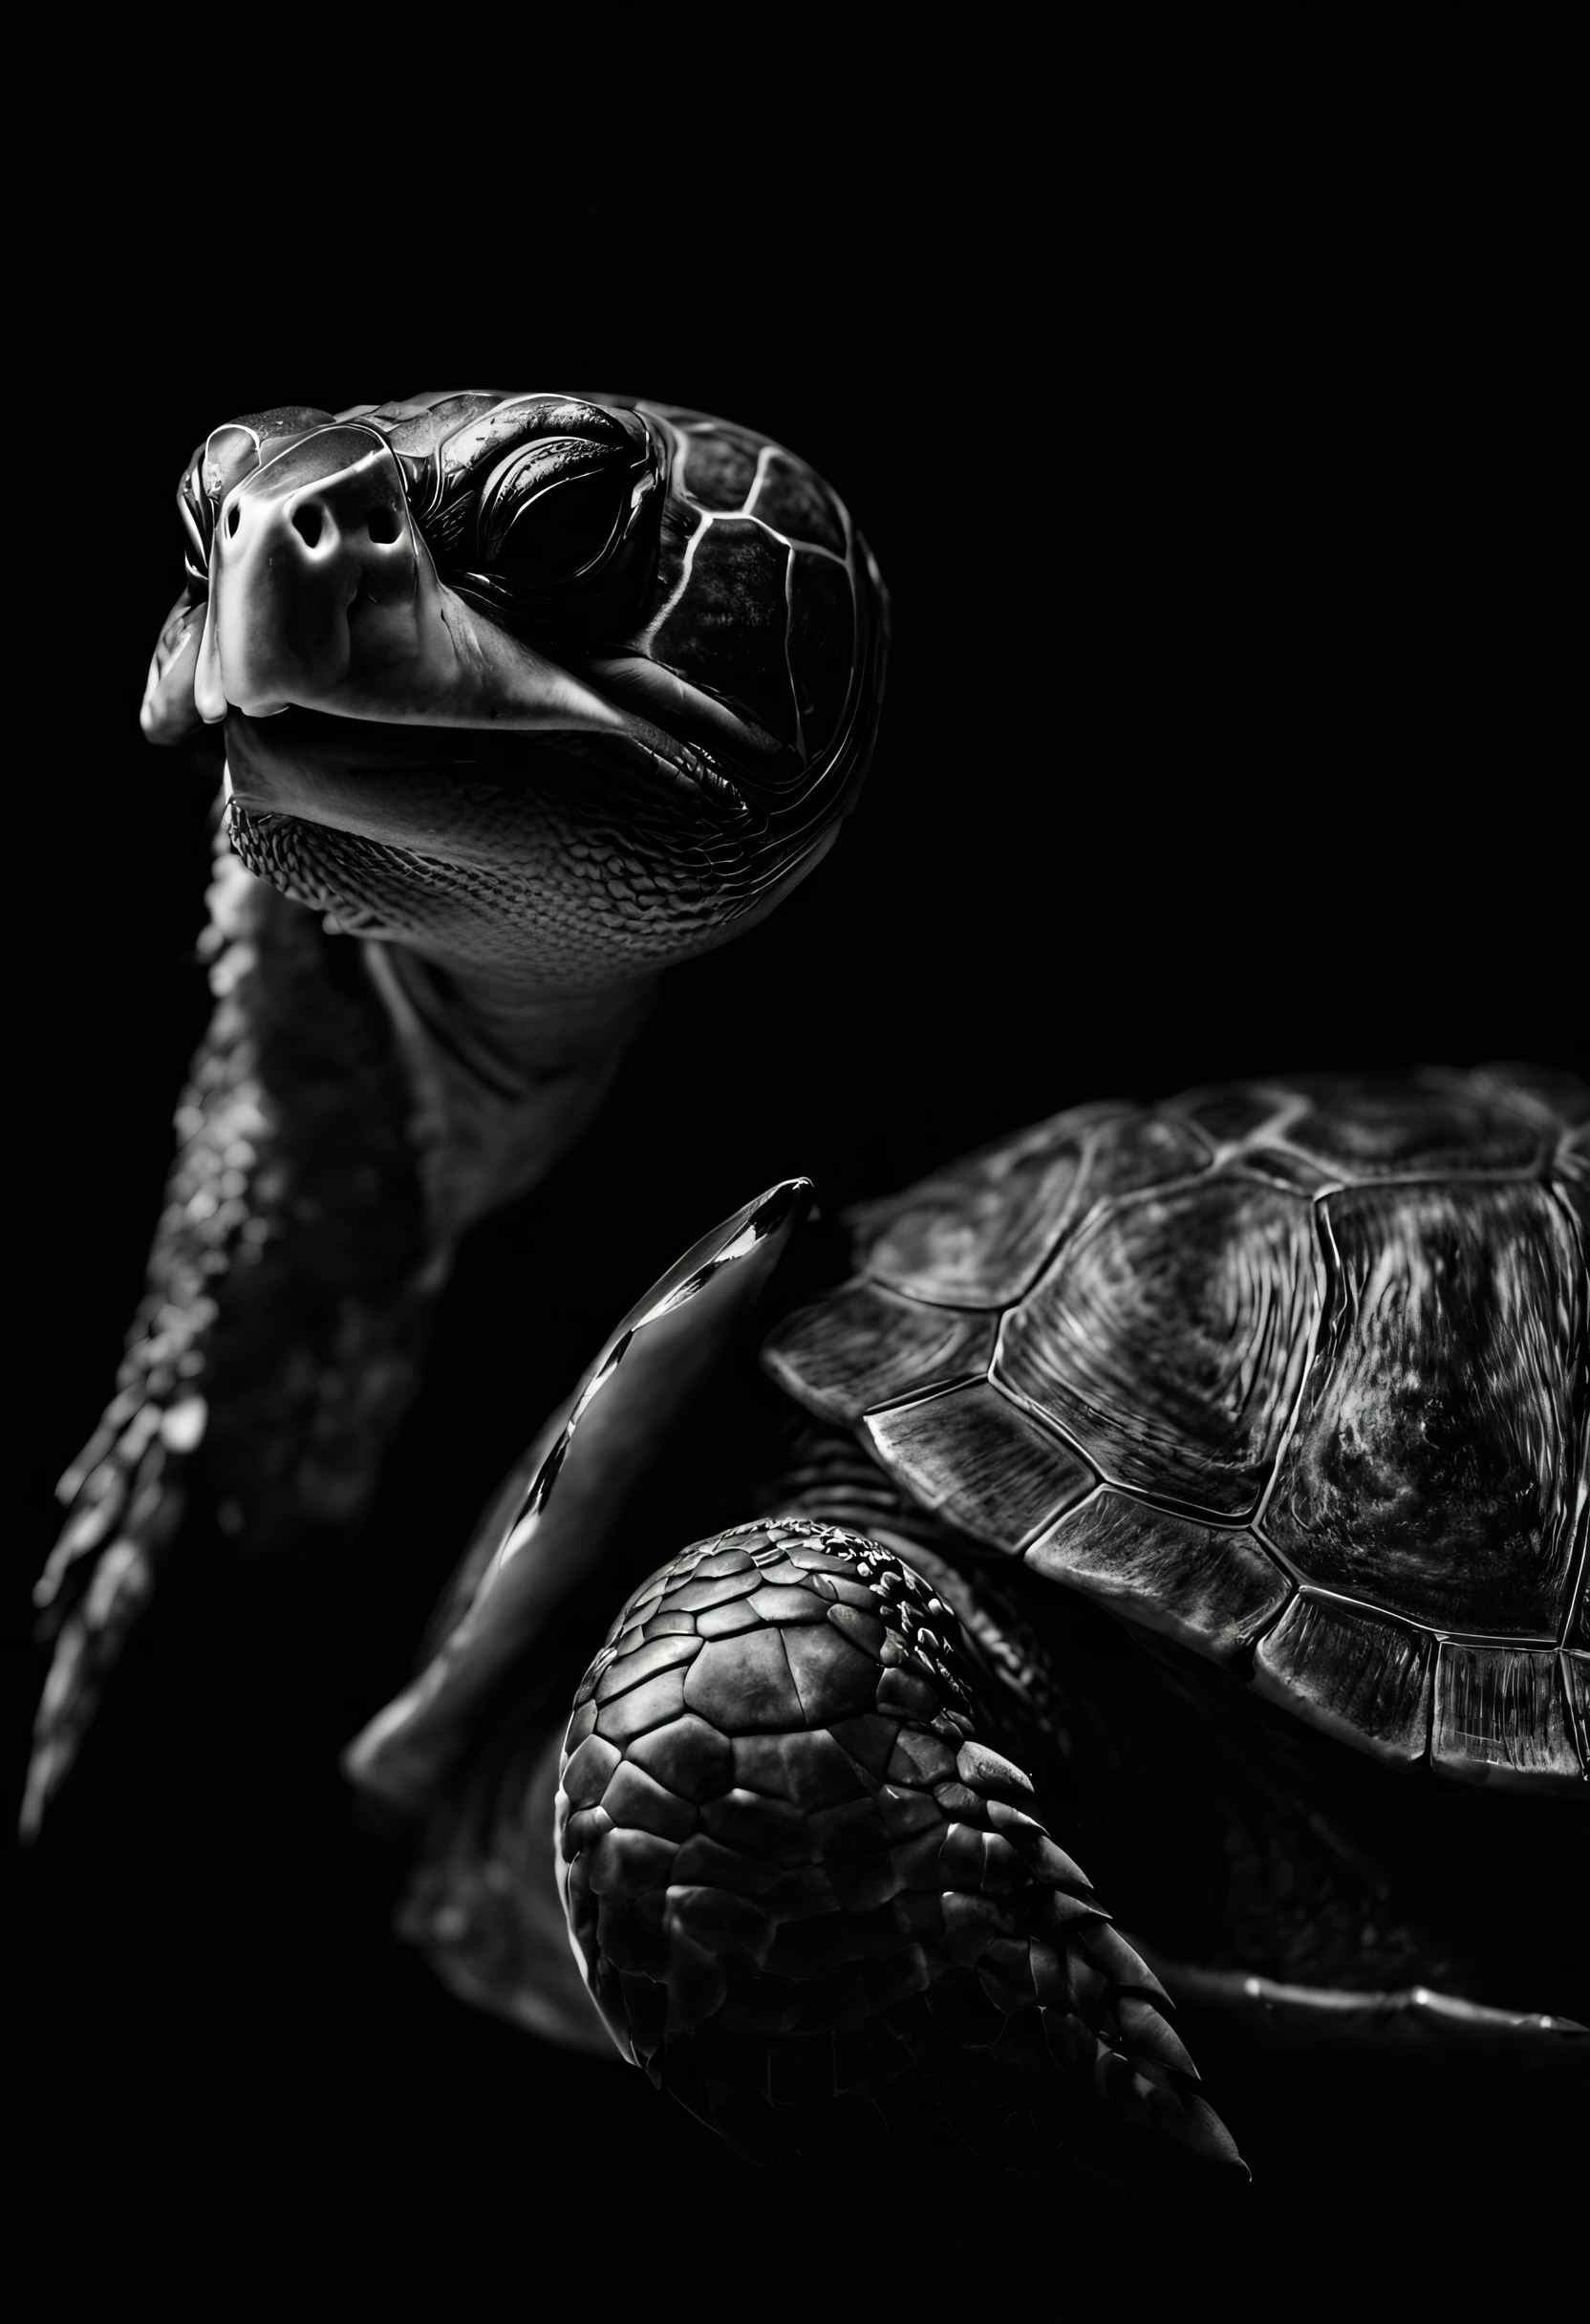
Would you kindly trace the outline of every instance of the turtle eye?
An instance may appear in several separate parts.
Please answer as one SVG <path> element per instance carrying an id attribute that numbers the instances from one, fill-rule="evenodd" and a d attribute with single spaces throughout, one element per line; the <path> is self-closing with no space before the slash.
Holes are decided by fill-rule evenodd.
<path id="1" fill-rule="evenodd" d="M 540 592 L 572 581 L 604 559 L 627 514 L 632 462 L 625 452 L 574 438 L 552 438 L 526 446 L 497 467 L 483 489 L 477 523 L 481 552 L 487 567 L 516 591 Z"/>

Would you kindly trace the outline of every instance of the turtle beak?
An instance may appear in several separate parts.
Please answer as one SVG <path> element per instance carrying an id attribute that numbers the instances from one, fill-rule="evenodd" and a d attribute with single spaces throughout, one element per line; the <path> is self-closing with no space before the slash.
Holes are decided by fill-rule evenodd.
<path id="1" fill-rule="evenodd" d="M 232 710 L 262 719 L 294 707 L 373 721 L 530 733 L 630 734 L 641 723 L 547 657 L 478 615 L 441 582 L 411 515 L 398 461 L 377 430 L 341 424 L 310 433 L 243 479 L 226 496 L 219 513 L 211 557 L 209 606 L 196 656 L 193 697 L 202 719 L 215 723 Z"/>

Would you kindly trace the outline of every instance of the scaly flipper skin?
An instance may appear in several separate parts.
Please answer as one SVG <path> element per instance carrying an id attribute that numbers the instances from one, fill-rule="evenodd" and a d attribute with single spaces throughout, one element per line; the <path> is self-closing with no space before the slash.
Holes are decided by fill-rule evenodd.
<path id="1" fill-rule="evenodd" d="M 979 2149 L 1003 2158 L 1097 2137 L 1101 2113 L 1240 2173 L 1235 2146 L 1197 2089 L 1192 2062 L 1168 2022 L 1165 1990 L 1111 1926 L 1085 1876 L 1038 1822 L 1028 1777 L 984 1742 L 953 1614 L 905 1561 L 865 1538 L 803 1519 L 764 1519 L 693 1546 L 644 1583 L 624 1607 L 580 1688 L 565 1744 L 555 1826 L 570 1929 L 602 2016 L 621 2049 L 700 2119 L 755 2158 L 823 2153 L 939 2120 Z"/>
<path id="2" fill-rule="evenodd" d="M 457 1994 L 539 2035 L 599 2055 L 619 2049 L 751 2155 L 872 2133 L 903 2105 L 1002 2159 L 1025 2164 L 1070 2140 L 1093 2157 L 1114 2122 L 1159 2134 L 1150 2143 L 1240 2171 L 1230 2139 L 1200 2097 L 1157 1981 L 1041 1825 L 1028 1779 L 987 1737 L 1021 1732 L 987 1657 L 911 1559 L 844 1524 L 773 1517 L 694 1545 L 631 1596 L 567 1715 L 559 1652 L 546 1643 L 603 1570 L 618 1517 L 806 1212 L 808 1186 L 776 1185 L 695 1245 L 620 1321 L 572 1397 L 552 1415 L 483 1522 L 437 1619 L 426 1667 L 348 1749 L 344 1767 L 364 1795 L 415 1823 L 420 1857 L 398 1924 Z"/>
<path id="3" fill-rule="evenodd" d="M 180 1533 L 308 1547 L 356 1520 L 417 1378 L 426 1313 L 471 1222 L 534 1185 L 591 1121 L 666 968 L 753 926 L 821 859 L 860 788 L 877 728 L 888 608 L 872 560 L 839 500 L 797 457 L 732 423 L 628 398 L 484 391 L 424 395 L 338 414 L 287 405 L 217 427 L 193 455 L 177 496 L 188 544 L 187 583 L 157 643 L 142 716 L 147 737 L 169 744 L 204 721 L 222 727 L 228 771 L 207 951 L 217 1011 L 179 1112 L 180 1150 L 116 1396 L 62 1487 L 71 1514 L 37 1594 L 54 1648 L 22 1820 L 32 1833 L 77 1754 L 107 1675 Z"/>

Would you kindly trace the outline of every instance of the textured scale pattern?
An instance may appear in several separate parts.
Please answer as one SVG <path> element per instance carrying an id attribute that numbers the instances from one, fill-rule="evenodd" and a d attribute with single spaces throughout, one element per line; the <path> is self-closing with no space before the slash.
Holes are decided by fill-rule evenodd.
<path id="1" fill-rule="evenodd" d="M 228 811 L 232 844 L 247 866 L 297 902 L 333 913 L 344 932 L 412 943 L 472 968 L 577 990 L 653 971 L 733 928 L 764 893 L 756 862 L 723 842 L 720 827 L 706 814 L 643 794 L 617 779 L 581 796 L 576 780 L 554 768 L 535 786 L 532 802 L 522 784 L 511 791 L 479 784 L 458 808 L 471 834 L 470 854 L 488 853 L 493 860 L 458 862 L 277 813 L 250 810 L 235 801 Z"/>
<path id="2" fill-rule="evenodd" d="M 651 1578 L 626 1603 L 581 1686 L 565 1742 L 555 1829 L 570 1927 L 602 2015 L 624 2052 L 706 2122 L 752 2156 L 810 2152 L 938 2121 L 991 2152 L 1005 2139 L 1053 2145 L 1108 2117 L 1238 2168 L 1229 2137 L 1200 2095 L 1158 1982 L 1112 1926 L 1082 1873 L 1037 1821 L 1028 1778 L 976 1737 L 978 1715 L 953 1613 L 895 1554 L 845 1529 L 802 1518 L 767 1518 L 694 1545 Z"/>
<path id="3" fill-rule="evenodd" d="M 216 1010 L 177 1112 L 179 1148 L 114 1399 L 59 1489 L 71 1514 L 35 1594 L 55 1650 L 41 1707 L 23 1824 L 32 1831 L 76 1753 L 103 1686 L 191 1502 L 243 1551 L 300 1540 L 363 1504 L 382 1446 L 414 1389 L 426 1301 L 423 1199 L 409 1130 L 410 1095 L 388 1018 L 355 948 L 328 938 L 317 922 L 250 877 L 222 848 L 204 945 Z"/>
<path id="4" fill-rule="evenodd" d="M 1583 1715 L 1586 1428 L 1590 1413 L 1584 1220 L 1590 1093 L 1569 1076 L 1501 1066 L 1360 1081 L 1319 1077 L 1195 1092 L 1150 1110 L 1092 1105 L 1057 1116 L 854 1216 L 859 1279 L 777 1330 L 763 1357 L 775 1378 L 819 1417 L 850 1425 L 908 1496 L 959 1531 L 1233 1670 L 1307 1721 L 1384 1759 L 1500 1788 L 1579 1790 L 1590 1763 Z"/>

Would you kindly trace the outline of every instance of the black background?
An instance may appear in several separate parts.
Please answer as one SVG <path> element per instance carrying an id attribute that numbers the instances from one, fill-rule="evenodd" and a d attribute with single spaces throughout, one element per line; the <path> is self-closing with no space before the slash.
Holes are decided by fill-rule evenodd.
<path id="1" fill-rule="evenodd" d="M 53 1534 L 50 1488 L 107 1393 L 168 1157 L 170 1103 L 206 1006 L 190 951 L 202 918 L 206 786 L 139 739 L 135 714 L 150 643 L 181 576 L 171 490 L 192 441 L 231 412 L 294 399 L 336 406 L 428 385 L 611 385 L 723 412 L 791 442 L 849 499 L 892 587 L 896 641 L 883 739 L 864 803 L 827 866 L 760 933 L 677 974 L 597 1133 L 529 1206 L 476 1237 L 446 1303 L 428 1388 L 363 1542 L 334 1577 L 184 1571 L 148 1623 L 80 1778 L 27 1871 L 20 2019 L 30 2312 L 111 2316 L 775 2314 L 1377 2314 L 1545 2296 L 1572 2208 L 1558 2108 L 1496 2088 L 1226 2073 L 1218 2092 L 1258 2175 L 1245 2206 L 1107 2212 L 1061 2194 L 1006 2198 L 926 2151 L 913 2184 L 759 2182 L 631 2075 L 564 2059 L 453 2004 L 385 1933 L 399 1860 L 354 1827 L 333 1753 L 401 1678 L 423 1612 L 495 1477 L 632 1297 L 703 1228 L 776 1175 L 806 1169 L 830 1210 L 1064 1103 L 1273 1068 L 1517 1055 L 1583 1066 L 1584 817 L 1572 807 L 1569 110 L 1582 63 L 1567 11 L 977 11 L 935 34 L 920 11 L 142 11 L 30 37 L 19 83 L 29 168 L 11 224 L 37 275 L 13 352 L 8 487 L 24 619 L 13 628 L 11 917 L 27 1107 L 13 1119 L 14 1612 Z M 36 1667 L 19 1648 L 17 1759 Z"/>

